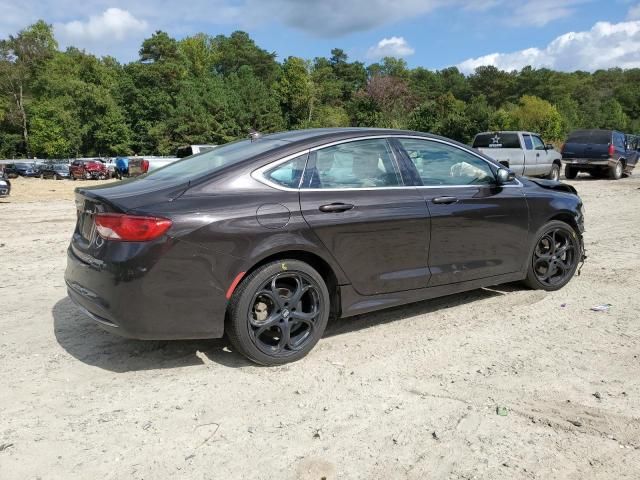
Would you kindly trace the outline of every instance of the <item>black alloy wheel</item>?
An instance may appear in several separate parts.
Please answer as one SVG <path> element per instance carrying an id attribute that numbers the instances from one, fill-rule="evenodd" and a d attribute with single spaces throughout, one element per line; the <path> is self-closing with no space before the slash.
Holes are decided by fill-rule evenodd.
<path id="1" fill-rule="evenodd" d="M 552 221 L 543 228 L 542 233 L 538 235 L 531 257 L 526 283 L 533 288 L 551 291 L 560 289 L 570 281 L 576 270 L 581 257 L 582 250 L 580 241 L 574 229 L 566 223 L 558 221 Z"/>
<path id="2" fill-rule="evenodd" d="M 297 360 L 307 354 L 320 339 L 326 327 L 329 314 L 329 294 L 324 281 L 315 269 L 303 262 L 295 260 L 283 260 L 268 264 L 256 270 L 240 284 L 232 298 L 229 311 L 229 319 L 226 330 L 229 338 L 234 347 L 254 362 L 265 365 L 277 365 Z"/>

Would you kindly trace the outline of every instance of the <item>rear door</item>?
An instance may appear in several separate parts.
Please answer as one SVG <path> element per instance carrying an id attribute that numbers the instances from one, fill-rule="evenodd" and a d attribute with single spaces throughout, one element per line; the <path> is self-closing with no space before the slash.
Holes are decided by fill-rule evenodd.
<path id="1" fill-rule="evenodd" d="M 431 220 L 431 234 L 428 263 L 431 273 L 430 286 L 449 284 L 506 274 L 520 271 L 525 257 L 528 252 L 528 210 L 521 184 L 516 179 L 509 185 L 497 186 L 495 178 L 495 168 L 482 158 L 469 151 L 458 146 L 434 139 L 401 138 L 399 141 L 424 186 L 418 187 L 429 208 Z"/>
<path id="2" fill-rule="evenodd" d="M 427 286 L 429 279 L 427 263 L 429 238 L 429 213 L 423 198 L 415 186 L 406 185 L 389 142 L 384 138 L 369 138 L 345 141 L 312 150 L 300 192 L 301 211 L 305 219 L 320 240 L 341 266 L 357 292 L 362 295 L 370 295 L 422 288 Z"/>

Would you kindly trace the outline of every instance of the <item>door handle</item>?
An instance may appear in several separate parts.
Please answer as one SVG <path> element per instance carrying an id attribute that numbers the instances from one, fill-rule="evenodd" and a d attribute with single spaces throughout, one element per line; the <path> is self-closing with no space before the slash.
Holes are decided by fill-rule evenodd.
<path id="1" fill-rule="evenodd" d="M 540 153 L 538 153 L 537 152 L 536 157 L 540 157 Z"/>
<path id="2" fill-rule="evenodd" d="M 440 197 L 436 197 L 431 200 L 435 204 L 452 204 L 458 202 L 458 198 L 457 197 L 449 196 L 444 196 Z"/>
<path id="3" fill-rule="evenodd" d="M 336 202 L 337 203 L 333 203 L 320 206 L 319 209 L 321 212 L 330 213 L 337 213 L 344 212 L 350 210 L 354 208 L 354 204 L 348 204 Z"/>

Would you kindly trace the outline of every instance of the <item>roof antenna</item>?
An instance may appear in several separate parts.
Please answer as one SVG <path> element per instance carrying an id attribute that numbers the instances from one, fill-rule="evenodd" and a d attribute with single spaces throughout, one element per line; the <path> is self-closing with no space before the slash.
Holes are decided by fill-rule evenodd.
<path id="1" fill-rule="evenodd" d="M 262 137 L 262 134 L 259 132 L 253 129 L 252 128 L 249 132 L 249 137 L 251 140 L 252 143 Z"/>

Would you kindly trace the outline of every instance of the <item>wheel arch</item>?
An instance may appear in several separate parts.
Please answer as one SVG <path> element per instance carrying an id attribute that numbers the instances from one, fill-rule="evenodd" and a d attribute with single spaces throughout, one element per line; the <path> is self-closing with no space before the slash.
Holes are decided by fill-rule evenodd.
<path id="1" fill-rule="evenodd" d="M 288 259 L 298 260 L 307 263 L 317 271 L 322 276 L 326 283 L 330 295 L 331 309 L 331 316 L 339 316 L 341 307 L 338 287 L 341 283 L 334 269 L 329 262 L 316 253 L 300 249 L 288 249 L 269 254 L 262 258 L 245 271 L 243 279 L 247 277 L 256 270 L 265 265 L 274 261 Z"/>

